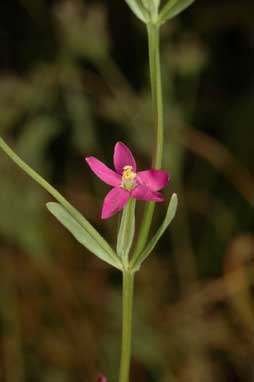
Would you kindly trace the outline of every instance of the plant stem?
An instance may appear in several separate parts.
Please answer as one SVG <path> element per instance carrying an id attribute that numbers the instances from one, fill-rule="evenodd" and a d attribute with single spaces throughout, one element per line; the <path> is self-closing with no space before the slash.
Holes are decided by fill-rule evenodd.
<path id="1" fill-rule="evenodd" d="M 129 382 L 130 361 L 131 357 L 131 348 L 132 316 L 133 295 L 134 277 L 134 272 L 127 270 L 123 270 L 123 278 L 122 301 L 122 339 L 121 358 L 119 378 L 119 382 Z"/>
<path id="2" fill-rule="evenodd" d="M 163 106 L 163 102 L 161 78 L 160 51 L 160 26 L 154 23 L 150 22 L 147 26 L 148 37 L 149 55 L 150 77 L 154 118 L 155 118 L 155 134 L 152 167 L 155 169 L 161 169 L 163 150 L 163 133 L 164 129 Z M 148 238 L 152 221 L 155 206 L 155 202 L 151 202 L 146 205 L 144 212 L 143 221 L 134 254 L 133 259 L 137 258 L 144 248 Z"/>
<path id="3" fill-rule="evenodd" d="M 152 164 L 153 168 L 158 169 L 160 168 L 162 163 L 163 143 L 163 106 L 162 91 L 161 76 L 160 53 L 160 26 L 152 23 L 148 23 L 147 26 L 148 35 L 149 55 L 150 76 L 152 97 L 154 117 L 155 119 L 155 140 L 153 156 Z"/>

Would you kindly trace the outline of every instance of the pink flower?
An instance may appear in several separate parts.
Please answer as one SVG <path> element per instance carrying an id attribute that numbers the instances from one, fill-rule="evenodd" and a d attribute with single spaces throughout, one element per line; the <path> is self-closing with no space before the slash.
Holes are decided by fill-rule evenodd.
<path id="1" fill-rule="evenodd" d="M 94 157 L 87 157 L 86 160 L 91 169 L 102 181 L 111 186 L 113 186 L 113 188 L 105 197 L 102 210 L 101 218 L 105 219 L 110 217 L 124 208 L 130 198 L 134 198 L 140 200 L 159 202 L 163 201 L 163 196 L 158 191 L 165 187 L 169 180 L 169 174 L 164 171 L 151 169 L 146 171 L 136 172 L 136 162 L 131 152 L 126 145 L 121 142 L 115 144 L 114 153 L 114 163 L 115 171 L 112 170 L 100 161 Z"/>
<path id="2" fill-rule="evenodd" d="M 97 379 L 97 382 L 107 382 L 107 379 L 104 375 L 100 374 Z"/>

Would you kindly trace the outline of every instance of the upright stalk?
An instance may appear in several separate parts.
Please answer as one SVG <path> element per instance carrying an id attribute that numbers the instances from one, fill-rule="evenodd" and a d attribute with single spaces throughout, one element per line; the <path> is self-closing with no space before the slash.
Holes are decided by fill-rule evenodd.
<path id="1" fill-rule="evenodd" d="M 121 358 L 120 365 L 119 382 L 129 382 L 130 363 L 131 355 L 131 340 L 132 324 L 133 296 L 134 276 L 134 272 L 127 270 L 123 271 L 123 278 L 122 301 L 122 341 Z"/>
<path id="2" fill-rule="evenodd" d="M 149 54 L 149 58 L 150 76 L 152 97 L 154 118 L 155 128 L 155 140 L 153 152 L 152 167 L 156 169 L 160 169 L 162 164 L 163 144 L 163 124 L 164 124 L 162 91 L 161 76 L 160 51 L 160 26 L 151 22 L 152 23 L 147 24 L 148 38 Z"/>
<path id="3" fill-rule="evenodd" d="M 162 164 L 164 131 L 163 101 L 162 91 L 161 76 L 160 51 L 160 26 L 155 23 L 151 22 L 147 24 L 149 55 L 150 77 L 151 85 L 152 99 L 154 118 L 155 128 L 154 147 L 153 152 L 152 167 L 155 169 L 160 169 Z M 146 205 L 138 241 L 134 254 L 134 258 L 138 257 L 138 256 L 144 248 L 148 238 L 152 221 L 155 206 L 155 202 L 151 202 Z"/>
<path id="4" fill-rule="evenodd" d="M 160 27 L 155 23 L 151 22 L 147 24 L 148 38 L 150 75 L 153 110 L 155 122 L 155 132 L 152 165 L 153 169 L 160 169 L 162 161 L 163 147 L 163 105 L 161 79 L 160 57 L 159 38 Z M 129 377 L 131 350 L 132 307 L 134 274 L 134 273 L 128 270 L 123 271 L 123 289 L 122 336 L 122 349 L 119 382 L 129 382 Z M 133 264 L 141 252 L 144 248 L 147 241 L 151 226 L 155 203 L 151 202 L 145 206 L 144 216 L 137 243 L 131 263 Z"/>

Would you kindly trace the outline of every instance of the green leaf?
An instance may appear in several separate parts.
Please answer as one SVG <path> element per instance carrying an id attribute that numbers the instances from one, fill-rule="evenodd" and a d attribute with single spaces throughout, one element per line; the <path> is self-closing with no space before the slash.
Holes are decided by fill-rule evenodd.
<path id="1" fill-rule="evenodd" d="M 165 6 L 164 6 L 159 15 L 158 20 L 158 21 L 160 25 L 173 18 L 179 14 L 192 4 L 195 0 L 169 0 Z"/>
<path id="2" fill-rule="evenodd" d="M 67 210 L 58 203 L 54 202 L 50 202 L 46 204 L 48 209 L 65 228 L 75 237 L 77 241 L 102 260 L 115 267 L 119 269 L 122 269 L 121 263 L 116 255 L 112 249 L 110 251 L 106 251 L 94 237 L 92 237 L 90 233 L 83 227 L 81 225 Z"/>
<path id="3" fill-rule="evenodd" d="M 25 162 L 8 146 L 4 140 L 0 136 L 0 147 L 5 153 L 11 159 L 29 176 L 37 183 L 56 199 L 63 207 L 72 217 L 91 237 L 94 242 L 106 253 L 115 260 L 118 265 L 118 269 L 122 269 L 122 265 L 119 259 L 108 243 L 80 212 L 69 203 L 56 189 L 34 170 Z"/>
<path id="4" fill-rule="evenodd" d="M 117 253 L 123 260 L 127 260 L 133 241 L 135 232 L 135 207 L 136 203 L 135 199 L 130 199 L 123 211 L 119 230 L 117 240 Z"/>
<path id="5" fill-rule="evenodd" d="M 146 23 L 148 20 L 148 14 L 147 12 L 139 1 L 140 0 L 125 0 L 126 2 L 129 6 L 135 15 L 142 21 Z"/>
<path id="6" fill-rule="evenodd" d="M 178 204 L 178 199 L 176 194 L 174 193 L 171 198 L 169 204 L 165 218 L 162 224 L 148 244 L 144 250 L 133 264 L 131 264 L 132 269 L 138 269 L 144 260 L 148 257 L 155 247 L 157 243 L 161 237 L 172 221 L 176 213 L 177 208 Z"/>

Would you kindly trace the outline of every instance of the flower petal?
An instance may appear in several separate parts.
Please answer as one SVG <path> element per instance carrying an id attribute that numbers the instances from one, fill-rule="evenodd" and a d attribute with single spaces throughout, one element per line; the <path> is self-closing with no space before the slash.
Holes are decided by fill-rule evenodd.
<path id="1" fill-rule="evenodd" d="M 104 182 L 109 185 L 114 186 L 119 186 L 121 182 L 121 176 L 109 168 L 99 160 L 96 158 L 91 156 L 86 158 L 86 161 L 93 172 Z"/>
<path id="2" fill-rule="evenodd" d="M 115 187 L 107 194 L 104 200 L 101 217 L 103 219 L 109 218 L 110 217 L 121 210 L 127 203 L 130 196 L 130 193 L 126 190 L 123 189 L 119 187 Z"/>
<path id="3" fill-rule="evenodd" d="M 137 175 L 137 180 L 142 184 L 147 186 L 147 187 L 153 191 L 157 191 L 165 187 L 170 179 L 170 175 L 165 171 L 159 170 L 155 170 L 151 169 L 153 170 L 149 170 L 138 172 Z"/>
<path id="4" fill-rule="evenodd" d="M 139 184 L 136 188 L 131 191 L 131 196 L 136 199 L 150 201 L 161 202 L 164 200 L 162 195 L 158 192 L 153 191 L 148 188 L 147 186 Z"/>
<path id="5" fill-rule="evenodd" d="M 97 382 L 107 382 L 107 378 L 102 374 L 100 374 L 97 379 Z"/>
<path id="6" fill-rule="evenodd" d="M 131 152 L 127 146 L 123 143 L 121 142 L 117 142 L 114 149 L 114 165 L 117 172 L 117 173 L 122 175 L 123 169 L 124 166 L 128 165 L 132 166 L 134 172 L 136 172 L 136 163 L 134 158 Z"/>

